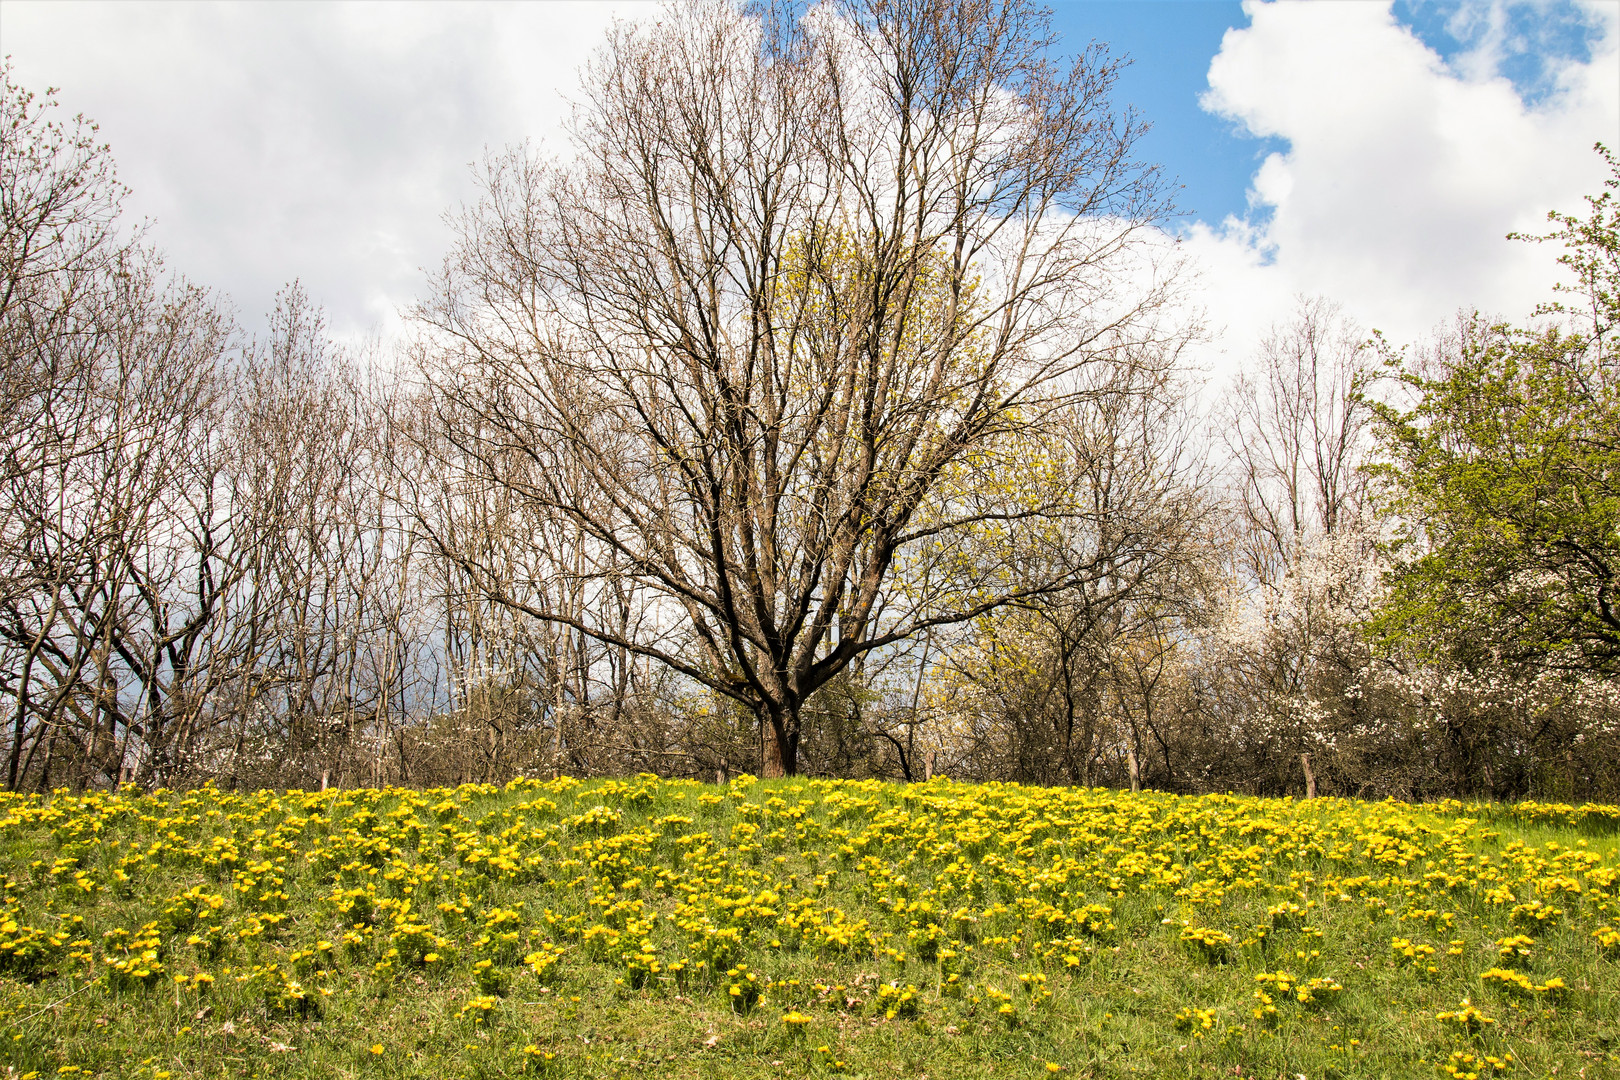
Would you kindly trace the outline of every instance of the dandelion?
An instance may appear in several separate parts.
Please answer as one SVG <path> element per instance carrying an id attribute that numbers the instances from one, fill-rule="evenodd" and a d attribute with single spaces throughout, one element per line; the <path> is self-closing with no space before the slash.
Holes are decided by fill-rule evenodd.
<path id="1" fill-rule="evenodd" d="M 1463 998 L 1457 1009 L 1445 1011 L 1436 1014 L 1436 1018 L 1443 1023 L 1453 1024 L 1470 1034 L 1476 1034 L 1495 1024 L 1495 1020 L 1486 1016 L 1475 1007 L 1468 998 Z"/>

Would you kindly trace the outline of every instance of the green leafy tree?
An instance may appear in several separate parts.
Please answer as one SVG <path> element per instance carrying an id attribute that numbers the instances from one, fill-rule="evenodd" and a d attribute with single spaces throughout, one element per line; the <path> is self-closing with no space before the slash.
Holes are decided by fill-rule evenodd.
<path id="1" fill-rule="evenodd" d="M 1620 673 L 1620 358 L 1615 335 L 1620 315 L 1620 163 L 1601 145 L 1597 147 L 1613 172 L 1585 218 L 1552 212 L 1550 235 L 1513 238 L 1563 243 L 1561 262 L 1575 278 L 1559 286 L 1560 299 L 1536 308 L 1533 325 L 1515 326 L 1472 316 L 1423 364 L 1390 359 L 1392 377 L 1410 393 L 1405 409 L 1387 401 L 1373 405 L 1387 459 L 1381 469 L 1390 505 L 1402 521 L 1388 598 L 1374 626 L 1388 640 L 1474 662 L 1492 659 L 1539 668 L 1609 675 Z"/>

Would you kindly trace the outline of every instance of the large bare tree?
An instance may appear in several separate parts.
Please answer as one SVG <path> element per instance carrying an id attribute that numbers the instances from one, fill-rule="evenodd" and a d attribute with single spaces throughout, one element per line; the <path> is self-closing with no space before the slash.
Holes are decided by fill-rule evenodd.
<path id="1" fill-rule="evenodd" d="M 460 217 L 461 240 L 422 316 L 449 437 L 484 476 L 517 492 L 537 517 L 566 516 L 587 537 L 585 573 L 656 597 L 662 634 L 623 637 L 616 623 L 544 609 L 532 613 L 657 660 L 753 711 L 763 724 L 765 774 L 794 773 L 805 701 L 863 652 L 1064 584 L 984 565 L 971 587 L 919 595 L 890 582 L 897 560 L 988 528 L 1005 530 L 1067 513 L 1065 492 L 980 481 L 1005 475 L 1005 454 L 1077 386 L 1076 370 L 1157 332 L 1165 280 L 1138 250 L 1165 208 L 1155 173 L 1131 157 L 1140 126 L 1109 103 L 1119 64 L 1096 46 L 1062 69 L 1051 61 L 1045 13 L 1022 0 L 847 0 L 810 11 L 789 4 L 748 15 L 720 1 L 677 6 L 653 26 L 617 26 L 590 68 L 571 128 L 574 157 L 556 164 L 518 148 L 488 163 L 483 199 Z M 486 574 L 496 599 L 522 606 Z"/>

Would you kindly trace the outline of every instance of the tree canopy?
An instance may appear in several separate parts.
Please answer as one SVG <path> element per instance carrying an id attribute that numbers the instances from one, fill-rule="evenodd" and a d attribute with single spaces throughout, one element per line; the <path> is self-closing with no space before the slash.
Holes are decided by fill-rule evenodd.
<path id="1" fill-rule="evenodd" d="M 1382 470 L 1388 501 L 1406 524 L 1397 542 L 1391 592 L 1375 625 L 1387 638 L 1484 659 L 1612 674 L 1620 672 L 1620 357 L 1614 332 L 1620 321 L 1620 165 L 1600 146 L 1614 173 L 1583 218 L 1553 212 L 1551 234 L 1527 239 L 1565 244 L 1560 261 L 1575 277 L 1561 286 L 1561 299 L 1538 307 L 1526 326 L 1466 317 L 1426 362 L 1390 361 L 1390 373 L 1411 396 L 1407 408 L 1378 403 L 1375 412 L 1388 459 Z"/>

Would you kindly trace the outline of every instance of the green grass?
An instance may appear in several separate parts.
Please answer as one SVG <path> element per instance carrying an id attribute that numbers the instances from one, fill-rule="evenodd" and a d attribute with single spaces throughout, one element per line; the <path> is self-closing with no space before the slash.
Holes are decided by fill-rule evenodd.
<path id="1" fill-rule="evenodd" d="M 1606 950 L 1594 931 L 1620 927 L 1619 810 L 1270 800 L 935 783 L 739 780 L 726 789 L 642 777 L 631 781 L 519 783 L 445 790 L 0 796 L 0 1041 L 13 1078 L 27 1075 L 436 1077 L 532 1075 L 726 1078 L 777 1075 L 896 1077 L 1207 1077 L 1620 1076 L 1620 939 Z M 1525 985 L 1480 976 L 1501 963 L 1499 940 L 1522 933 L 1530 942 L 1511 958 Z M 1439 1017 L 1466 999 L 1492 1021 L 1475 1034 Z"/>

